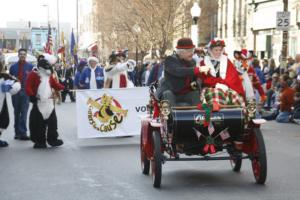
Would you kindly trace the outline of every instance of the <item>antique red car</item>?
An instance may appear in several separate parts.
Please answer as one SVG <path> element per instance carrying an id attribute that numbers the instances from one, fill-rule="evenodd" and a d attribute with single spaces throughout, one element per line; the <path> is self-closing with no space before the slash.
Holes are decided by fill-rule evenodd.
<path id="1" fill-rule="evenodd" d="M 260 119 L 255 119 L 256 106 L 254 101 L 249 103 L 244 107 L 229 105 L 219 106 L 218 110 L 212 109 L 208 119 L 209 125 L 205 124 L 207 119 L 207 114 L 205 110 L 199 109 L 199 106 L 184 106 L 170 107 L 166 101 L 158 101 L 154 96 L 153 90 L 150 88 L 150 93 L 149 114 L 141 119 L 141 132 L 140 149 L 142 173 L 148 175 L 151 168 L 151 174 L 153 178 L 153 186 L 158 189 L 161 185 L 162 171 L 162 166 L 166 161 L 225 160 L 229 160 L 231 164 L 233 171 L 237 172 L 240 171 L 243 159 L 249 159 L 252 164 L 252 170 L 257 184 L 265 184 L 267 173 L 267 163 L 265 146 L 263 136 L 259 127 L 264 121 Z M 242 135 L 242 144 L 240 149 L 235 148 L 234 141 L 237 135 Z M 172 130 L 170 131 L 169 125 L 172 124 Z"/>

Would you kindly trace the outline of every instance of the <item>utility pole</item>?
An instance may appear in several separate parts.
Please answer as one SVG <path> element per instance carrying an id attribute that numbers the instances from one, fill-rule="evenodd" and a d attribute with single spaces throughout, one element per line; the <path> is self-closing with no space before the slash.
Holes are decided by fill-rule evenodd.
<path id="1" fill-rule="evenodd" d="M 282 43 L 281 60 L 281 68 L 283 69 L 285 70 L 286 68 L 287 63 L 286 63 L 288 48 L 288 36 L 289 38 L 288 30 L 284 30 L 283 33 L 282 39 Z M 286 12 L 288 11 L 288 0 L 283 0 L 283 9 L 284 7 L 283 11 Z M 281 71 L 281 70 L 280 68 L 280 73 Z"/>
<path id="2" fill-rule="evenodd" d="M 77 35 L 77 39 L 76 43 L 78 47 L 79 41 L 79 32 L 78 17 L 79 13 L 78 12 L 78 8 L 79 10 L 78 5 L 78 1 L 80 0 L 76 0 L 76 23 Z"/>
<path id="3" fill-rule="evenodd" d="M 59 11 L 59 0 L 57 0 L 57 48 L 59 48 L 60 44 L 60 26 Z"/>

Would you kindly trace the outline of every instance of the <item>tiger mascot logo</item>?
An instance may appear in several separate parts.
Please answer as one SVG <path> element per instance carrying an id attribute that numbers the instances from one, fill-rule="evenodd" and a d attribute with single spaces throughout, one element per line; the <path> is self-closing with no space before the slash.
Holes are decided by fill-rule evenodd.
<path id="1" fill-rule="evenodd" d="M 97 130 L 101 132 L 110 132 L 116 129 L 118 124 L 121 124 L 124 118 L 127 116 L 128 110 L 122 109 L 122 108 L 119 102 L 111 96 L 109 96 L 105 94 L 103 94 L 103 96 L 99 98 L 94 100 L 90 97 L 87 101 L 87 103 L 89 107 L 88 111 L 88 115 L 89 123 Z"/>

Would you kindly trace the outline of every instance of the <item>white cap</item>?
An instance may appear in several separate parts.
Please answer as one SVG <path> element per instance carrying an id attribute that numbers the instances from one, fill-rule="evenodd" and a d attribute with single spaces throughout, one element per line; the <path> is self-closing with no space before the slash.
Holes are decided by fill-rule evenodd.
<path id="1" fill-rule="evenodd" d="M 96 57 L 93 56 L 88 58 L 88 64 L 90 61 L 94 61 L 98 63 L 99 63 L 99 59 Z"/>

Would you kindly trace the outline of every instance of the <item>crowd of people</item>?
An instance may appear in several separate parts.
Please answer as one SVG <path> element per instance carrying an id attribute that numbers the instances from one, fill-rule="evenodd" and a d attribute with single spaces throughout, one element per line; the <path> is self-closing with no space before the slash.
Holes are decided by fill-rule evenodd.
<path id="1" fill-rule="evenodd" d="M 225 42 L 220 39 L 212 39 L 205 49 L 195 48 L 190 38 L 183 38 L 178 41 L 176 49 L 172 55 L 154 62 L 137 63 L 133 60 L 127 58 L 127 51 L 115 51 L 109 57 L 108 64 L 100 64 L 98 57 L 81 58 L 77 65 L 65 65 L 57 61 L 53 62 L 43 56 L 39 56 L 36 67 L 26 61 L 27 49 L 18 50 L 19 61 L 11 66 L 8 73 L 4 70 L 4 65 L 0 61 L 0 83 L 1 87 L 0 96 L 0 133 L 6 129 L 9 123 L 6 94 L 9 91 L 12 95 L 12 103 L 14 110 L 14 123 L 15 139 L 22 140 L 32 140 L 35 148 L 47 148 L 46 142 L 51 146 L 59 146 L 63 144 L 62 140 L 58 139 L 57 126 L 57 121 L 54 104 L 65 102 L 68 95 L 71 102 L 76 102 L 75 90 L 80 89 L 125 88 L 148 86 L 155 82 L 159 85 L 155 95 L 159 99 L 167 99 L 173 106 L 180 102 L 194 105 L 205 102 L 212 103 L 216 101 L 223 101 L 222 103 L 228 103 L 228 99 L 216 99 L 215 95 L 222 93 L 226 96 L 234 96 L 234 99 L 230 99 L 231 103 L 244 104 L 252 100 L 256 101 L 257 109 L 256 117 L 260 117 L 270 120 L 276 119 L 277 122 L 294 122 L 299 123 L 300 103 L 300 54 L 296 55 L 295 59 L 289 56 L 286 67 L 276 66 L 274 59 L 268 59 L 258 60 L 253 52 L 243 49 L 234 52 L 234 60 L 231 61 L 225 51 Z M 28 109 L 30 101 L 33 105 L 29 119 L 30 137 L 26 126 Z M 0 147 L 8 146 L 7 142 L 0 140 Z"/>

